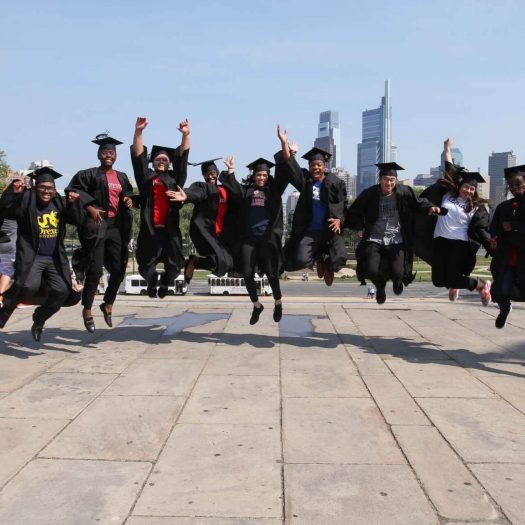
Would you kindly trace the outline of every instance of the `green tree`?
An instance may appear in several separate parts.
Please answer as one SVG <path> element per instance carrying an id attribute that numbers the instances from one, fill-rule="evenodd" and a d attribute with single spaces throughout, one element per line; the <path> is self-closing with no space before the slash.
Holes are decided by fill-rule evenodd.
<path id="1" fill-rule="evenodd" d="M 0 150 L 0 190 L 3 191 L 5 187 L 6 187 L 8 183 L 9 175 L 11 171 L 10 167 L 6 160 L 7 154 L 2 150 Z"/>

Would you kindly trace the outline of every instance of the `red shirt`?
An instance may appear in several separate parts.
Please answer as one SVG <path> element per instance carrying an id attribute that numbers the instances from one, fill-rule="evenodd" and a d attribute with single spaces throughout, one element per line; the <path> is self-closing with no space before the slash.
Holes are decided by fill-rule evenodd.
<path id="1" fill-rule="evenodd" d="M 109 198 L 109 203 L 108 218 L 112 218 L 117 216 L 120 199 L 120 195 L 122 191 L 122 187 L 118 178 L 116 171 L 112 170 L 109 170 L 105 173 L 108 186 Z"/>
<path id="2" fill-rule="evenodd" d="M 223 227 L 224 219 L 227 209 L 227 193 L 226 189 L 222 186 L 218 186 L 219 196 L 219 202 L 217 214 L 215 222 L 215 232 L 217 236 L 220 236 Z"/>
<path id="3" fill-rule="evenodd" d="M 165 226 L 169 209 L 169 198 L 166 194 L 166 187 L 159 177 L 155 177 L 153 180 L 153 222 L 154 226 Z"/>

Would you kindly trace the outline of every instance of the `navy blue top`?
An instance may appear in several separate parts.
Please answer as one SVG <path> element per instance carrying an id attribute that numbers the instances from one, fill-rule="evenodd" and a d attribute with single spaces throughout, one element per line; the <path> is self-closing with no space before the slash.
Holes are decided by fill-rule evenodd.
<path id="1" fill-rule="evenodd" d="M 324 230 L 326 226 L 326 222 L 328 215 L 328 209 L 327 205 L 323 203 L 320 199 L 321 188 L 324 183 L 325 182 L 317 181 L 313 183 L 312 194 L 312 220 L 310 224 L 307 229 L 307 231 L 317 231 Z"/>
<path id="2" fill-rule="evenodd" d="M 263 236 L 268 234 L 270 226 L 270 219 L 271 215 L 270 202 L 267 193 L 262 189 L 255 189 L 251 199 L 248 217 L 248 233 L 254 236 Z"/>
<path id="3" fill-rule="evenodd" d="M 57 207 L 51 200 L 48 204 L 42 205 L 37 203 L 37 218 L 39 230 L 39 242 L 37 256 L 41 258 L 51 258 L 56 254 L 57 242 L 59 231 L 59 224 L 60 220 Z"/>

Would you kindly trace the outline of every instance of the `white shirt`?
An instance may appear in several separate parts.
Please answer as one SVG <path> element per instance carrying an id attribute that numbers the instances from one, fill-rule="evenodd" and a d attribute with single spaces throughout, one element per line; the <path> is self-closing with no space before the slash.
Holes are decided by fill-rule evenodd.
<path id="1" fill-rule="evenodd" d="M 460 197 L 454 198 L 448 191 L 442 199 L 441 207 L 448 210 L 448 214 L 444 216 L 438 216 L 436 226 L 434 232 L 434 238 L 439 237 L 456 240 L 468 241 L 468 229 L 472 218 L 476 210 L 474 207 L 470 212 L 465 212 L 469 204 L 467 200 Z"/>

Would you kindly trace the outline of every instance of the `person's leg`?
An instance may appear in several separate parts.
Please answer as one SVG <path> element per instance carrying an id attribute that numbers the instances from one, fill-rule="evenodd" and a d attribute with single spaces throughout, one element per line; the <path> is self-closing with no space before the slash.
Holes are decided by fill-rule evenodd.
<path id="1" fill-rule="evenodd" d="M 388 262 L 383 253 L 382 246 L 376 243 L 368 242 L 364 245 L 363 254 L 363 263 L 365 278 L 370 279 L 374 285 L 376 290 L 376 300 L 378 304 L 383 304 L 386 299 L 385 284 L 386 286 L 386 275 L 388 271 Z"/>
<path id="2" fill-rule="evenodd" d="M 502 271 L 500 300 L 499 298 L 498 304 L 500 312 L 495 321 L 496 328 L 502 329 L 506 324 L 508 316 L 512 310 L 511 302 L 510 298 L 513 290 L 514 272 L 514 268 L 505 265 Z"/>
<path id="3" fill-rule="evenodd" d="M 297 252 L 295 256 L 296 264 L 298 269 L 306 268 L 313 269 L 315 260 L 315 255 L 317 244 L 316 235 L 313 233 L 309 233 L 304 235 L 297 245 Z"/>
<path id="4" fill-rule="evenodd" d="M 446 287 L 446 264 L 447 256 L 446 239 L 439 237 L 433 239 L 433 255 L 431 269 L 432 282 L 435 287 Z"/>
<path id="5" fill-rule="evenodd" d="M 126 261 L 121 260 L 123 256 L 122 235 L 120 230 L 115 224 L 108 229 L 105 241 L 104 258 L 104 265 L 109 274 L 108 285 L 104 294 L 104 306 L 107 312 L 111 315 L 113 303 L 114 303 L 120 286 L 124 278 L 125 274 Z"/>
<path id="6" fill-rule="evenodd" d="M 69 288 L 60 271 L 59 264 L 52 260 L 49 260 L 42 264 L 42 270 L 41 279 L 45 282 L 47 289 L 47 295 L 43 304 L 35 309 L 33 316 L 33 320 L 36 325 L 43 327 L 46 321 L 53 315 L 59 311 L 69 294 Z"/>
<path id="7" fill-rule="evenodd" d="M 91 310 L 103 270 L 104 252 L 104 240 L 100 240 L 99 242 L 93 245 L 91 253 L 91 258 L 85 274 L 84 287 L 82 293 L 83 317 L 86 319 L 92 318 Z"/>
<path id="8" fill-rule="evenodd" d="M 257 261 L 257 250 L 256 241 L 252 240 L 244 243 L 241 249 L 242 265 L 244 279 L 246 288 L 253 305 L 252 314 L 250 320 L 250 324 L 253 325 L 257 323 L 264 308 L 258 299 L 256 283 L 254 278 Z"/>
<path id="9" fill-rule="evenodd" d="M 403 244 L 397 244 L 388 247 L 389 271 L 390 278 L 392 279 L 394 293 L 399 296 L 403 290 L 403 285 L 402 281 L 405 271 L 405 250 Z"/>

